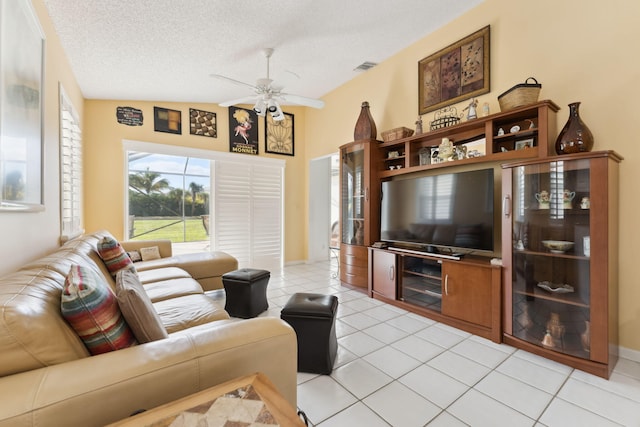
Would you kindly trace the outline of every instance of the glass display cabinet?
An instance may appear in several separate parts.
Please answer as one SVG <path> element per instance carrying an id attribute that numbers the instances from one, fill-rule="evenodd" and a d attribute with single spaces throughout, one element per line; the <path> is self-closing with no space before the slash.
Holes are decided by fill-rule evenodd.
<path id="1" fill-rule="evenodd" d="M 504 274 L 504 342 L 603 377 L 608 378 L 617 358 L 617 187 L 618 165 L 622 158 L 615 153 L 608 151 L 559 156 L 503 165 L 503 190 L 502 247 Z"/>
<path id="2" fill-rule="evenodd" d="M 367 247 L 379 239 L 379 215 L 380 191 L 376 173 L 370 165 L 376 165 L 379 160 L 377 147 L 372 145 L 377 144 L 377 140 L 360 140 L 341 146 L 340 178 L 341 196 L 340 207 L 341 229 L 340 258 L 340 278 L 342 283 L 362 288 L 367 288 L 368 252 Z"/>

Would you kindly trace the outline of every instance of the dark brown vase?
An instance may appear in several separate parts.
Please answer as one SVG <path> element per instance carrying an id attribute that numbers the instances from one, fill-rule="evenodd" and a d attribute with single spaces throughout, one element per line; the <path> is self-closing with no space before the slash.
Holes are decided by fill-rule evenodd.
<path id="1" fill-rule="evenodd" d="M 369 109 L 369 103 L 366 101 L 364 101 L 361 106 L 361 111 L 355 126 L 354 135 L 354 140 L 371 139 L 376 139 L 377 135 L 377 131 L 375 123 Z"/>
<path id="2" fill-rule="evenodd" d="M 580 117 L 579 112 L 580 101 L 569 104 L 570 111 L 569 117 L 567 122 L 561 131 L 555 143 L 556 154 L 565 154 L 591 151 L 593 147 L 594 141 L 592 133 Z"/>

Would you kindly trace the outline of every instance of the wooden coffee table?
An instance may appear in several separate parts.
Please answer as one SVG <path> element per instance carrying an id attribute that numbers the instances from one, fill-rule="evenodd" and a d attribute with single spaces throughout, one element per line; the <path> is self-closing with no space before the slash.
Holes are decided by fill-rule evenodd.
<path id="1" fill-rule="evenodd" d="M 280 395 L 275 387 L 267 377 L 261 373 L 257 373 L 229 381 L 219 385 L 158 407 L 109 425 L 109 427 L 140 426 L 164 427 L 171 426 L 182 427 L 202 425 L 222 425 L 226 422 L 236 422 L 249 424 L 258 423 L 269 426 L 304 427 L 305 425 L 298 416 L 295 409 Z"/>

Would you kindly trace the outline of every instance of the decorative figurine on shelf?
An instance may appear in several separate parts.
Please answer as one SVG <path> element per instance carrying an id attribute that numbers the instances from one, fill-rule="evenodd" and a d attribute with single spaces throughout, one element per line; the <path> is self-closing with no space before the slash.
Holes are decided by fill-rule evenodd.
<path id="1" fill-rule="evenodd" d="M 535 197 L 539 204 L 539 209 L 549 209 L 550 200 L 550 196 L 548 192 L 545 190 L 540 191 L 542 192 L 536 193 L 535 192 Z"/>
<path id="2" fill-rule="evenodd" d="M 442 138 L 442 141 L 439 147 L 439 152 L 438 157 L 443 161 L 451 161 L 455 159 L 453 159 L 454 153 L 454 147 L 452 142 L 447 138 Z"/>
<path id="3" fill-rule="evenodd" d="M 430 164 L 430 159 L 431 151 L 428 147 L 424 147 L 419 150 L 419 162 L 421 166 Z"/>
<path id="4" fill-rule="evenodd" d="M 566 209 L 571 209 L 572 207 L 572 202 L 575 196 L 575 192 L 570 191 L 569 189 L 565 189 L 563 193 L 563 208 Z"/>
<path id="5" fill-rule="evenodd" d="M 543 346 L 550 347 L 550 348 L 554 347 L 554 342 L 552 337 L 548 330 L 547 330 L 545 335 L 541 343 Z"/>
<path id="6" fill-rule="evenodd" d="M 477 99 L 473 98 L 472 99 L 468 106 L 463 109 L 463 112 L 468 110 L 467 116 L 467 120 L 477 119 L 477 114 L 476 109 L 478 105 L 478 103 Z"/>
<path id="7" fill-rule="evenodd" d="M 498 136 L 501 136 L 505 134 L 505 132 L 503 128 L 499 128 L 499 129 L 497 133 Z"/>
<path id="8" fill-rule="evenodd" d="M 416 135 L 424 133 L 423 132 L 423 125 L 422 118 L 420 115 L 415 123 L 416 127 L 415 133 Z"/>
<path id="9" fill-rule="evenodd" d="M 528 119 L 524 121 L 529 122 L 529 126 L 528 129 L 533 129 L 535 128 L 535 124 L 533 120 Z"/>
<path id="10" fill-rule="evenodd" d="M 590 201 L 589 197 L 583 197 L 580 204 L 581 209 L 590 209 Z"/>
<path id="11" fill-rule="evenodd" d="M 490 107 L 488 102 L 483 103 L 482 112 L 483 117 L 489 116 L 490 114 Z"/>

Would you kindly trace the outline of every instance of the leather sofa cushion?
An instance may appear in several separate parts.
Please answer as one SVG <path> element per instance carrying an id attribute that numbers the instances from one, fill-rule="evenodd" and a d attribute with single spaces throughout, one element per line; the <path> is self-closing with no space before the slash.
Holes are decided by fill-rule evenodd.
<path id="1" fill-rule="evenodd" d="M 126 270 L 121 270 L 116 277 L 116 293 L 118 304 L 127 323 L 133 332 L 139 343 L 145 343 L 162 339 L 169 337 L 159 316 L 153 307 L 152 303 L 139 280 L 136 274 Z"/>
<path id="2" fill-rule="evenodd" d="M 206 252 L 177 255 L 156 260 L 140 262 L 136 263 L 136 268 L 139 272 L 164 267 L 174 267 L 178 266 L 188 272 L 194 279 L 198 280 L 202 278 L 221 276 L 226 273 L 237 269 L 237 259 L 226 253 L 217 251 Z"/>
<path id="3" fill-rule="evenodd" d="M 138 271 L 138 276 L 142 284 L 145 285 L 150 283 L 162 281 L 170 279 L 183 278 L 192 278 L 185 270 L 177 267 L 166 267 L 164 268 L 159 268 L 150 270 Z"/>
<path id="4" fill-rule="evenodd" d="M 159 315 L 165 328 L 169 334 L 184 329 L 210 322 L 220 320 L 229 319 L 228 313 L 223 309 L 213 300 L 203 294 L 189 295 L 162 301 L 152 304 Z"/>
<path id="5" fill-rule="evenodd" d="M 203 293 L 202 287 L 193 278 L 187 277 L 189 278 L 179 278 L 166 280 L 143 285 L 148 296 L 152 302 L 159 302 L 164 300 L 187 295 L 199 294 Z"/>

